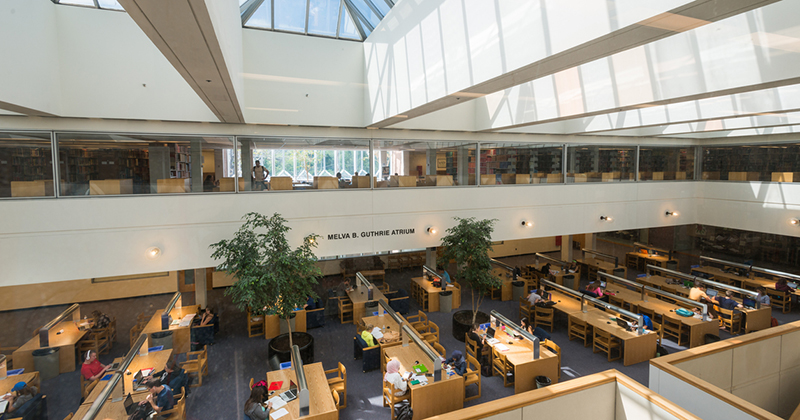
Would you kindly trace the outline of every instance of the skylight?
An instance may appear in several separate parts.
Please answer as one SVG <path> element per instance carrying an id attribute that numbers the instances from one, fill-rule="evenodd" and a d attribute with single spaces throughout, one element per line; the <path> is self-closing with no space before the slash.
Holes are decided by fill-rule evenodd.
<path id="1" fill-rule="evenodd" d="M 87 7 L 103 9 L 124 11 L 124 8 L 115 0 L 52 0 L 54 3 L 59 4 L 80 6 Z"/>
<path id="2" fill-rule="evenodd" d="M 396 0 L 239 0 L 243 27 L 333 38 L 363 41 L 370 34 L 392 7 Z"/>

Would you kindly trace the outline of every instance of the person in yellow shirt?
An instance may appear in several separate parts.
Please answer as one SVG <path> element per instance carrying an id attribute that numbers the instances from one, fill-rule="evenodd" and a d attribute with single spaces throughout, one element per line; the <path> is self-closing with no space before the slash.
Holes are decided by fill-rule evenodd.
<path id="1" fill-rule="evenodd" d="M 373 329 L 373 325 L 370 324 L 366 326 L 366 328 L 362 331 L 361 336 L 361 338 L 366 342 L 369 347 L 375 346 L 375 342 L 373 336 L 371 333 Z"/>

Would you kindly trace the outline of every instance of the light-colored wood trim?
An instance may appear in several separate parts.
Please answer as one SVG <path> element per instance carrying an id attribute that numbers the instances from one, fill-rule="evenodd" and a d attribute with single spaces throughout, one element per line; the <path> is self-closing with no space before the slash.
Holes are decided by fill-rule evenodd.
<path id="1" fill-rule="evenodd" d="M 653 391 L 636 381 L 620 373 L 617 373 L 616 378 L 618 385 L 622 385 L 636 393 L 650 402 L 658 406 L 673 415 L 679 418 L 692 419 L 700 419 L 699 417 L 677 405 L 673 403 L 659 394 Z"/>

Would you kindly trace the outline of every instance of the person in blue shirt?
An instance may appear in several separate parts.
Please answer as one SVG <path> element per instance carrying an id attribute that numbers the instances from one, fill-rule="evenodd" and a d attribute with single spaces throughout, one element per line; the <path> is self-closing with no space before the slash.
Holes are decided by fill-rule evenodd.
<path id="1" fill-rule="evenodd" d="M 643 318 L 644 328 L 649 330 L 653 330 L 654 329 L 652 321 L 650 317 L 646 315 L 639 313 L 638 315 L 642 316 Z M 635 321 L 634 323 L 634 327 L 638 327 L 637 323 Z"/>
<path id="2" fill-rule="evenodd" d="M 173 408 L 175 401 L 171 390 L 167 385 L 163 385 L 158 379 L 152 379 L 147 381 L 145 385 L 150 393 L 147 397 L 147 399 L 139 403 L 141 405 L 150 404 L 155 412 L 160 414 L 163 411 L 169 410 Z"/>
<path id="3" fill-rule="evenodd" d="M 445 282 L 449 284 L 453 282 L 452 281 L 447 271 L 441 266 L 439 266 L 438 269 L 438 274 L 443 278 Z"/>
<path id="4" fill-rule="evenodd" d="M 307 302 L 304 306 L 304 309 L 308 310 L 312 310 L 317 309 L 315 300 L 312 296 L 308 296 Z"/>
<path id="5" fill-rule="evenodd" d="M 458 375 L 463 376 L 466 372 L 467 364 L 462 352 L 457 350 L 451 354 L 451 358 L 445 361 L 445 364 L 450 365 Z"/>

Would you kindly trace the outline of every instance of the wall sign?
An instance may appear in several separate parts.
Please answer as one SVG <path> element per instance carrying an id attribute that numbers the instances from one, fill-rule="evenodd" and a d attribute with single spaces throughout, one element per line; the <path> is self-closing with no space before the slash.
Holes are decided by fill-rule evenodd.
<path id="1" fill-rule="evenodd" d="M 338 240 L 347 239 L 364 238 L 385 236 L 406 235 L 415 234 L 415 228 L 407 228 L 405 229 L 382 230 L 376 231 L 346 232 L 341 233 L 327 234 L 327 240 Z"/>

